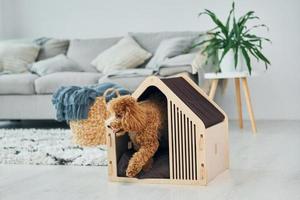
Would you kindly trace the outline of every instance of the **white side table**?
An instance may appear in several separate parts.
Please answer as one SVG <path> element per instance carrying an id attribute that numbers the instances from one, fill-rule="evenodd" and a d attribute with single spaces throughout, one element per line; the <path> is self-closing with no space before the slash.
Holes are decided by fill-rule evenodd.
<path id="1" fill-rule="evenodd" d="M 204 79 L 210 79 L 212 80 L 211 87 L 209 93 L 209 98 L 213 100 L 214 99 L 219 79 L 234 79 L 235 83 L 236 102 L 239 119 L 239 128 L 243 128 L 242 107 L 241 100 L 240 79 L 242 82 L 242 84 L 245 96 L 246 102 L 247 107 L 251 123 L 253 133 L 255 134 L 257 131 L 254 115 L 254 114 L 251 102 L 249 89 L 247 81 L 247 78 L 250 77 L 249 73 L 247 72 L 228 72 L 224 73 L 205 73 L 204 77 L 206 78 Z M 251 76 L 254 76 L 258 74 L 252 73 Z"/>

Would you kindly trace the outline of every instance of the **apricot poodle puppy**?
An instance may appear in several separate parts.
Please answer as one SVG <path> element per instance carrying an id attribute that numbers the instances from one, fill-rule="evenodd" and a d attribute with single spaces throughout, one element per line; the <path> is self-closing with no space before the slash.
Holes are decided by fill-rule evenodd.
<path id="1" fill-rule="evenodd" d="M 106 126 L 114 132 L 117 136 L 121 136 L 127 133 L 132 141 L 135 152 L 129 161 L 128 166 L 126 172 L 126 176 L 130 177 L 134 177 L 142 170 L 146 171 L 150 168 L 153 161 L 152 157 L 153 157 L 159 147 L 160 131 L 159 131 L 162 126 L 164 119 L 162 119 L 162 111 L 160 103 L 154 100 L 147 100 L 139 102 L 134 98 L 128 95 L 119 97 L 110 101 L 108 105 L 110 116 L 106 121 Z"/>

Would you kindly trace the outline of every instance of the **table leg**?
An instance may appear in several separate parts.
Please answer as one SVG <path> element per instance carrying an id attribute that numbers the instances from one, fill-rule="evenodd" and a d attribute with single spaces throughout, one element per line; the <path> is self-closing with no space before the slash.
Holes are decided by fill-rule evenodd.
<path id="1" fill-rule="evenodd" d="M 214 99 L 218 83 L 218 79 L 213 79 L 211 85 L 210 91 L 209 93 L 209 97 L 212 101 Z"/>
<path id="2" fill-rule="evenodd" d="M 249 114 L 250 119 L 253 133 L 256 133 L 257 129 L 256 130 L 256 125 L 254 117 L 253 109 L 251 103 L 250 94 L 248 86 L 247 80 L 246 78 L 242 78 L 242 82 L 243 88 L 245 95 L 246 99 L 246 103 Z"/>
<path id="3" fill-rule="evenodd" d="M 226 79 L 223 79 L 222 82 L 223 87 L 222 88 L 222 95 L 225 95 L 226 91 L 228 87 L 228 81 L 230 80 Z"/>
<path id="4" fill-rule="evenodd" d="M 242 128 L 243 128 L 243 121 L 242 110 L 241 97 L 240 86 L 240 82 L 239 78 L 235 78 L 234 81 L 235 79 L 235 85 L 236 101 L 237 108 L 239 120 L 239 127 Z"/>

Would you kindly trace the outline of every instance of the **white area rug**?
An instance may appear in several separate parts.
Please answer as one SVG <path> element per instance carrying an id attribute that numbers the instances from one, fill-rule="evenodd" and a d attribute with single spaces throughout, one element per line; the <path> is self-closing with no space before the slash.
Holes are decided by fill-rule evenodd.
<path id="1" fill-rule="evenodd" d="M 66 129 L 0 129 L 0 164 L 24 164 L 47 165 L 70 165 L 89 166 L 87 165 L 96 166 L 103 166 L 107 165 L 107 156 L 105 146 L 101 146 L 96 148 L 83 148 L 73 143 L 70 130 Z"/>

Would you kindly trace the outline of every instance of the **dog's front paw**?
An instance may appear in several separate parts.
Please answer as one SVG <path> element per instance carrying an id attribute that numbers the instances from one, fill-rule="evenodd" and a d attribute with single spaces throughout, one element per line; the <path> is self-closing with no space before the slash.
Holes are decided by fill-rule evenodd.
<path id="1" fill-rule="evenodd" d="M 126 171 L 126 176 L 129 177 L 134 177 L 138 174 L 138 170 L 128 168 Z"/>

